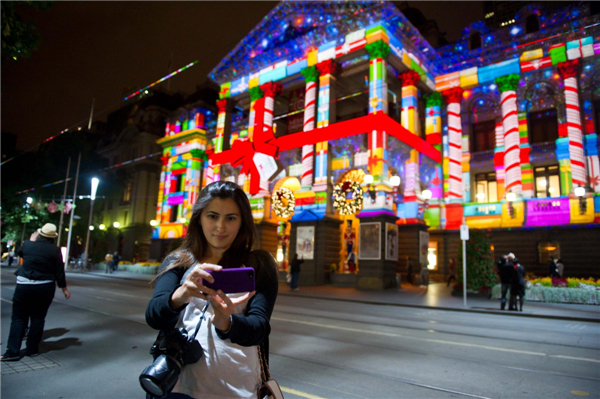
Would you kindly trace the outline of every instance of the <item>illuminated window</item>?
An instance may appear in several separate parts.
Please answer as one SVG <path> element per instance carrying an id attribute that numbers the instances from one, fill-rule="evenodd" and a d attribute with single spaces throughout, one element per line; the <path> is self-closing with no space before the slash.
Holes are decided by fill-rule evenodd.
<path id="1" fill-rule="evenodd" d="M 497 202 L 498 200 L 497 182 L 495 173 L 484 173 L 482 174 L 477 174 L 475 178 L 476 182 L 476 187 L 475 202 L 480 203 Z"/>
<path id="2" fill-rule="evenodd" d="M 540 264 L 544 264 L 548 263 L 550 255 L 556 259 L 560 259 L 561 255 L 560 254 L 560 244 L 557 242 L 539 242 L 538 245 L 538 255 Z"/>
<path id="3" fill-rule="evenodd" d="M 169 221 L 172 223 L 177 222 L 178 210 L 179 205 L 172 205 L 171 208 L 170 217 Z"/>
<path id="4" fill-rule="evenodd" d="M 430 241 L 428 247 L 427 262 L 428 260 L 428 269 L 431 270 L 437 270 L 438 268 L 438 243 L 433 241 Z"/>
<path id="5" fill-rule="evenodd" d="M 536 167 L 534 171 L 536 195 L 537 198 L 556 197 L 560 197 L 560 190 L 559 167 L 555 164 L 554 166 Z"/>
<path id="6" fill-rule="evenodd" d="M 131 183 L 127 183 L 123 193 L 123 202 L 129 202 L 131 199 L 131 193 L 132 185 Z"/>

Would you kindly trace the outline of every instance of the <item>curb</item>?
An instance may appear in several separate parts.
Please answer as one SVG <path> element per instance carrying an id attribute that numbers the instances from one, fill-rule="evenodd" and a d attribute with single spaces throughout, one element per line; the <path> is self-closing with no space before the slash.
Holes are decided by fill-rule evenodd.
<path id="1" fill-rule="evenodd" d="M 69 271 L 66 273 L 71 274 L 82 274 L 94 276 L 104 278 L 108 278 L 124 280 L 133 281 L 138 281 L 150 283 L 151 279 L 145 279 L 128 277 L 110 274 L 104 274 L 96 273 L 85 271 Z"/>
<path id="2" fill-rule="evenodd" d="M 284 296 L 326 300 L 353 303 L 357 303 L 373 305 L 388 306 L 404 307 L 421 309 L 436 310 L 486 314 L 499 315 L 517 317 L 522 317 L 559 320 L 574 321 L 600 323 L 600 318 L 598 319 L 549 315 L 542 315 L 528 314 L 519 312 L 501 311 L 483 310 L 471 308 L 466 309 L 462 308 L 438 307 L 420 305 L 384 302 L 367 300 L 359 300 L 344 298 L 332 298 L 298 294 L 282 293 L 278 293 L 278 295 Z"/>

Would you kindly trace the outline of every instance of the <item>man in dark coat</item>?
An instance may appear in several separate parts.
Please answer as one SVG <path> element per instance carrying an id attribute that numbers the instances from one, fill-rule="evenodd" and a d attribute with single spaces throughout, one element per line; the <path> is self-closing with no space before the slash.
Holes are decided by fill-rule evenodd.
<path id="1" fill-rule="evenodd" d="M 525 293 L 525 269 L 519 262 L 517 258 L 513 256 L 512 261 L 513 266 L 510 293 L 509 310 L 517 311 L 517 297 L 519 297 L 519 311 L 523 311 L 523 305 Z"/>
<path id="2" fill-rule="evenodd" d="M 25 355 L 33 357 L 39 355 L 39 344 L 42 338 L 46 315 L 54 296 L 56 285 L 61 288 L 66 299 L 70 299 L 70 293 L 67 288 L 64 269 L 64 265 L 60 249 L 53 243 L 57 235 L 55 224 L 48 223 L 32 234 L 30 240 L 25 241 L 22 246 L 16 252 L 23 260 L 23 264 L 15 273 L 17 277 L 17 282 L 13 298 L 12 316 L 10 330 L 5 353 L 2 356 L 1 361 L 16 361 L 20 360 L 19 350 L 29 321 L 31 321 L 30 328 L 27 338 Z"/>
<path id="3" fill-rule="evenodd" d="M 303 259 L 299 259 L 297 253 L 295 253 L 293 258 L 291 262 L 291 281 L 290 286 L 292 290 L 298 290 L 298 282 L 300 271 L 300 266 L 304 261 Z"/>
<path id="4" fill-rule="evenodd" d="M 556 277 L 560 277 L 557 266 L 556 265 L 555 260 L 553 256 L 550 256 L 549 258 L 548 265 L 548 269 L 549 277 L 554 278 Z"/>
<path id="5" fill-rule="evenodd" d="M 500 277 L 501 283 L 501 310 L 504 310 L 506 306 L 506 298 L 507 292 L 511 285 L 513 264 L 509 263 L 507 255 L 502 255 L 500 260 L 498 261 L 497 266 L 498 273 Z"/>

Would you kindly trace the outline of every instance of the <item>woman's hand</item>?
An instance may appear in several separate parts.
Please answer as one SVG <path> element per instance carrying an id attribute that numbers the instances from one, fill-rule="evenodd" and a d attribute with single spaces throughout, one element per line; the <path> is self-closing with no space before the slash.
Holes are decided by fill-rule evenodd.
<path id="1" fill-rule="evenodd" d="M 190 302 L 193 297 L 201 298 L 207 300 L 206 294 L 214 294 L 214 290 L 203 285 L 201 281 L 205 280 L 211 283 L 214 283 L 214 277 L 206 271 L 209 270 L 218 272 L 222 270 L 222 266 L 205 263 L 197 265 L 194 269 L 186 278 L 181 286 L 175 290 L 170 299 L 170 305 L 172 309 L 177 309 Z"/>
<path id="2" fill-rule="evenodd" d="M 65 297 L 65 299 L 69 299 L 71 294 L 70 293 L 66 287 L 65 287 L 63 288 L 62 289 L 63 293 Z"/>
<path id="3" fill-rule="evenodd" d="M 250 292 L 240 297 L 232 299 L 228 297 L 220 289 L 213 294 L 207 295 L 207 299 L 210 301 L 214 311 L 211 321 L 217 329 L 224 332 L 229 330 L 231 323 L 231 315 L 235 314 L 236 307 L 241 304 L 245 304 L 255 293 L 255 291 Z"/>

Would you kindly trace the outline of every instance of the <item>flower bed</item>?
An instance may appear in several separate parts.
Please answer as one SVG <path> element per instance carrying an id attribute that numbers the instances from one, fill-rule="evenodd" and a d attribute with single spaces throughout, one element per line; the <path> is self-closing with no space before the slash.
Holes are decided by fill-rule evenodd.
<path id="1" fill-rule="evenodd" d="M 554 303 L 570 303 L 596 305 L 600 305 L 600 290 L 595 286 L 585 284 L 585 288 L 576 288 L 545 286 L 539 282 L 527 288 L 525 296 L 526 301 L 536 301 Z M 495 285 L 492 291 L 492 299 L 500 299 L 501 295 L 501 285 Z M 511 295 L 510 292 L 506 295 Z"/>

